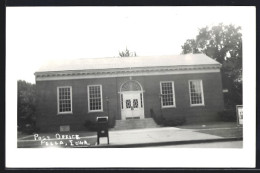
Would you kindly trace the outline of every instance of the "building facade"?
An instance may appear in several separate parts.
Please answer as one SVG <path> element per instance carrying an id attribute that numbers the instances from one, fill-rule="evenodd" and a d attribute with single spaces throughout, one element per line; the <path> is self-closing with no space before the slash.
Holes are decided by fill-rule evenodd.
<path id="1" fill-rule="evenodd" d="M 59 61 L 51 62 L 35 73 L 37 93 L 37 120 L 36 124 L 40 131 L 59 131 L 68 128 L 72 131 L 85 130 L 85 121 L 95 122 L 97 116 L 109 116 L 109 119 L 126 120 L 134 118 L 138 119 L 151 118 L 151 111 L 156 115 L 160 115 L 169 120 L 173 119 L 177 116 L 185 117 L 187 124 L 209 121 L 215 121 L 217 118 L 217 113 L 223 110 L 224 106 L 223 100 L 221 74 L 220 73 L 221 64 L 203 54 L 189 54 L 187 55 L 147 57 L 102 58 Z"/>

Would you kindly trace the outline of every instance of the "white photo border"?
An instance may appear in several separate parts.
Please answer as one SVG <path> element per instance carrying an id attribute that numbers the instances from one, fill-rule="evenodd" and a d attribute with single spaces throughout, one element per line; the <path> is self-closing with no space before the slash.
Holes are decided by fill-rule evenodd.
<path id="1" fill-rule="evenodd" d="M 50 149 L 34 148 L 30 149 L 26 148 L 17 148 L 17 110 L 15 109 L 17 106 L 17 75 L 16 66 L 14 57 L 9 57 L 8 30 L 8 17 L 10 14 L 10 9 L 16 7 L 6 7 L 7 35 L 6 40 L 7 44 L 6 59 L 6 144 L 6 168 L 55 168 L 59 167 L 66 168 L 84 168 L 93 167 L 98 168 L 117 167 L 122 168 L 126 167 L 131 168 L 141 168 L 148 167 L 153 168 L 157 167 L 164 168 L 180 167 L 205 168 L 251 168 L 255 167 L 255 151 L 256 109 L 256 85 L 255 80 L 256 68 L 256 22 L 255 24 L 256 11 L 255 7 L 235 7 L 241 9 L 248 20 L 244 20 L 242 28 L 243 32 L 243 104 L 244 117 L 243 138 L 243 149 L 227 149 L 223 148 L 213 149 L 205 148 L 201 149 L 187 148 L 179 149 L 173 148 L 169 149 L 163 148 L 113 148 L 105 149 L 85 148 L 81 149 L 75 148 L 48 148 Z M 47 8 L 59 8 L 57 7 L 44 7 Z M 26 7 L 18 7 L 21 8 L 28 8 Z M 78 7 L 72 7 L 76 9 Z"/>

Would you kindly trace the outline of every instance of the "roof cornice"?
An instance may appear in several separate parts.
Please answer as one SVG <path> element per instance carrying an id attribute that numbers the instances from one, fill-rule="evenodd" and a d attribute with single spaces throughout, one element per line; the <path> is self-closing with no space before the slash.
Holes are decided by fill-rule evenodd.
<path id="1" fill-rule="evenodd" d="M 35 72 L 36 81 L 51 80 L 59 80 L 74 79 L 95 78 L 115 77 L 134 76 L 144 76 L 158 75 L 177 74 L 198 73 L 220 72 L 219 71 L 222 65 L 218 64 L 213 64 L 215 65 L 203 65 L 181 66 L 147 67 L 130 68 L 116 69 L 106 69 L 84 70 L 77 70 L 57 71 Z"/>

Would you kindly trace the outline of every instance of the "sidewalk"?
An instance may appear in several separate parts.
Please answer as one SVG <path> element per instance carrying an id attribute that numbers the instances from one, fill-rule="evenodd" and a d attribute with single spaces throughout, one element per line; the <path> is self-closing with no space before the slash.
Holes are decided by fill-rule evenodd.
<path id="1" fill-rule="evenodd" d="M 109 131 L 109 144 L 107 144 L 107 138 L 100 138 L 100 145 L 97 145 L 96 142 L 97 137 L 95 132 L 85 133 L 87 132 L 80 132 L 74 133 L 80 135 L 80 141 L 85 141 L 89 144 L 76 145 L 77 143 L 70 147 L 100 147 L 105 148 L 109 147 L 116 148 L 139 147 L 147 146 L 170 145 L 175 145 L 193 143 L 199 143 L 210 142 L 242 140 L 243 136 L 242 131 L 243 131 L 242 127 L 238 127 L 235 123 L 231 124 L 229 123 L 219 125 L 213 124 L 189 126 L 173 127 L 165 127 L 146 129 L 123 130 L 121 131 Z M 33 135 L 21 138 L 18 139 L 18 147 L 36 147 L 39 145 L 39 141 L 35 141 Z M 53 137 L 45 141 L 58 141 Z M 69 139 L 67 139 L 62 141 L 69 143 Z M 72 132 L 69 134 L 73 134 Z"/>
<path id="2" fill-rule="evenodd" d="M 163 128 L 148 129 L 144 129 L 132 130 L 122 131 L 110 132 L 110 142 L 109 146 L 107 146 L 106 141 L 107 140 L 103 140 L 103 143 L 97 147 L 100 147 L 128 147 L 137 147 L 150 146 L 167 145 L 171 145 L 188 144 L 195 143 L 212 142 L 229 141 L 242 140 L 242 128 L 238 127 L 234 127 L 228 128 L 229 127 L 219 128 L 211 128 L 196 130 L 198 129 L 183 129 L 172 127 L 161 127 Z"/>

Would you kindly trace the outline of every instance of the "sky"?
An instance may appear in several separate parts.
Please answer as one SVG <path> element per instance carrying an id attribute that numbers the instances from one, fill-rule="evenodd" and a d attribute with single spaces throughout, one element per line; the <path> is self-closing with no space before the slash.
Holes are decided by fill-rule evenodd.
<path id="1" fill-rule="evenodd" d="M 28 82 L 35 83 L 34 73 L 47 61 L 54 59 L 72 59 L 85 58 L 108 57 L 118 57 L 118 52 L 123 50 L 127 47 L 131 51 L 135 51 L 138 56 L 174 55 L 182 53 L 181 47 L 187 39 L 195 38 L 199 28 L 216 25 L 220 23 L 229 24 L 233 24 L 237 26 L 242 26 L 242 34 L 243 32 L 243 21 L 247 20 L 243 12 L 244 7 L 7 7 L 6 12 L 6 62 L 15 64 L 16 79 L 26 80 Z"/>

